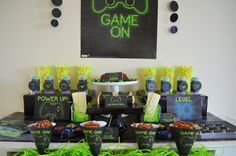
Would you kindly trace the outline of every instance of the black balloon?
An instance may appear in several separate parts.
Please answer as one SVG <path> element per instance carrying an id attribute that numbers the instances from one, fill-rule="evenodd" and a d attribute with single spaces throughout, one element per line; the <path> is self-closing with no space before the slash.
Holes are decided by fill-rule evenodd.
<path id="1" fill-rule="evenodd" d="M 51 0 L 52 4 L 56 6 L 58 6 L 62 5 L 63 1 L 61 0 Z"/>
<path id="2" fill-rule="evenodd" d="M 61 17 L 61 13 L 62 14 L 60 9 L 56 8 L 55 7 L 52 11 L 52 15 L 57 18 Z"/>
<path id="3" fill-rule="evenodd" d="M 171 11 L 175 12 L 178 11 L 179 7 L 177 2 L 175 1 L 171 1 L 170 3 L 170 7 Z"/>
<path id="4" fill-rule="evenodd" d="M 177 26 L 173 26 L 170 28 L 170 32 L 174 34 L 178 32 L 178 27 Z"/>
<path id="5" fill-rule="evenodd" d="M 56 19 L 52 19 L 54 20 L 51 20 L 51 24 L 53 27 L 57 27 L 59 24 L 59 23 Z"/>
<path id="6" fill-rule="evenodd" d="M 170 21 L 174 23 L 175 22 L 178 20 L 178 14 L 174 13 L 172 15 L 171 13 L 170 20 Z"/>

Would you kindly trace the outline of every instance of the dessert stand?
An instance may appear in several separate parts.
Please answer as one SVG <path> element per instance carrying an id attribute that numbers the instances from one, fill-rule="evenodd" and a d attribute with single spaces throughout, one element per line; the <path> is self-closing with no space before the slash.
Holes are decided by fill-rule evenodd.
<path id="1" fill-rule="evenodd" d="M 109 118 L 108 123 L 108 127 L 117 126 L 120 130 L 120 132 L 125 130 L 126 129 L 125 126 L 123 119 L 124 118 L 128 116 L 128 115 L 122 113 L 117 113 L 117 111 L 113 109 L 111 111 L 107 110 L 107 113 L 109 112 L 109 114 L 105 114 L 101 114 L 102 117 Z M 106 87 L 106 91 L 113 92 L 111 93 L 116 94 L 118 95 L 120 91 L 120 87 L 125 86 L 133 85 L 138 84 L 138 80 L 133 81 L 117 82 L 92 82 L 93 85 L 98 86 L 102 86 Z"/>
<path id="2" fill-rule="evenodd" d="M 134 85 L 138 83 L 138 80 L 134 81 L 130 81 L 120 82 L 92 82 L 93 85 L 98 86 L 103 86 L 107 88 L 107 90 L 115 93 L 119 93 L 120 89 L 120 87 L 125 86 Z"/>

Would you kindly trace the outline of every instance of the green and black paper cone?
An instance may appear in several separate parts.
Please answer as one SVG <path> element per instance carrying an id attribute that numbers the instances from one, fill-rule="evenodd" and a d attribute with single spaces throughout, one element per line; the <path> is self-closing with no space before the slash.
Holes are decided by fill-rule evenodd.
<path id="1" fill-rule="evenodd" d="M 32 128 L 30 125 L 30 129 L 31 133 L 33 136 L 36 147 L 40 155 L 41 154 L 45 154 L 46 151 L 44 150 L 48 149 L 49 145 L 51 141 L 52 131 L 52 127 L 46 128 Z"/>
<path id="2" fill-rule="evenodd" d="M 81 123 L 80 125 L 82 128 L 85 136 L 85 140 L 86 140 L 90 148 L 91 152 L 94 156 L 98 156 L 100 152 L 100 150 L 102 143 L 102 139 L 105 127 L 107 123 L 103 121 L 93 121 L 94 122 L 98 124 L 99 124 L 99 128 L 91 128 L 85 127 L 85 124 L 88 123 L 88 122 Z M 90 122 L 91 122 L 90 120 L 89 123 Z"/>
<path id="3" fill-rule="evenodd" d="M 199 130 L 197 129 L 188 129 L 178 128 L 174 128 L 173 130 L 172 128 L 172 133 L 175 140 L 176 145 L 179 153 L 179 155 L 183 156 L 187 156 L 189 154 L 194 143 L 194 142 L 199 134 Z"/>
<path id="4" fill-rule="evenodd" d="M 137 126 L 141 123 L 135 123 L 130 125 L 132 126 L 130 127 L 133 127 L 136 138 L 136 141 L 138 145 L 139 150 L 140 149 L 152 149 L 153 144 L 155 140 L 156 133 L 158 128 L 158 125 L 154 124 L 152 124 L 152 127 L 154 128 L 140 128 Z"/>

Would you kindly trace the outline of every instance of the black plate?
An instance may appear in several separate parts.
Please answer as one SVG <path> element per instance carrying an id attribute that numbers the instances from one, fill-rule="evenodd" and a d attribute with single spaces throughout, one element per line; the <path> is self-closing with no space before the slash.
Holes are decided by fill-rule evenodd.
<path id="1" fill-rule="evenodd" d="M 170 7 L 171 11 L 175 12 L 178 11 L 179 7 L 178 3 L 175 1 L 171 1 L 170 3 Z"/>

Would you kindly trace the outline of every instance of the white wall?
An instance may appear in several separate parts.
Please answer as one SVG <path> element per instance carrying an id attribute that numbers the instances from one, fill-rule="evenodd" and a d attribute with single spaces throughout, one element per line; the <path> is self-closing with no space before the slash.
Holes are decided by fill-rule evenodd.
<path id="1" fill-rule="evenodd" d="M 63 64 L 74 65 L 87 64 L 93 66 L 93 75 L 99 75 L 108 71 L 122 71 L 127 73 L 132 76 L 136 76 L 138 68 L 146 66 L 175 65 L 193 65 L 195 68 L 195 75 L 199 76 L 203 82 L 204 86 L 202 92 L 209 96 L 209 111 L 218 114 L 224 114 L 232 117 L 236 120 L 235 105 L 233 99 L 234 95 L 236 74 L 235 69 L 236 65 L 235 61 L 236 43 L 236 17 L 236 0 L 177 0 L 180 6 L 179 15 L 179 19 L 177 23 L 179 30 L 178 34 L 174 35 L 168 33 L 168 29 L 171 25 L 169 18 L 170 12 L 167 7 L 169 0 L 159 0 L 158 41 L 157 60 L 127 59 L 80 59 L 80 0 L 65 0 L 62 9 L 63 16 L 60 20 L 60 26 L 54 29 L 49 26 L 50 19 L 52 18 L 50 14 L 52 7 L 50 0 L 0 0 L 0 104 L 0 115 L 5 115 L 15 111 L 23 111 L 23 105 L 22 95 L 27 92 L 27 84 L 30 76 L 35 74 L 34 66 L 45 64 L 54 65 Z"/>

